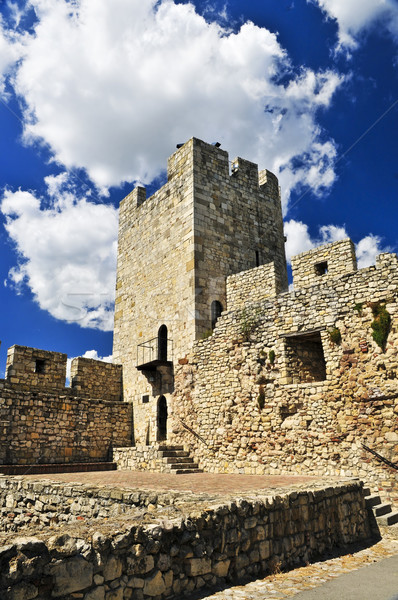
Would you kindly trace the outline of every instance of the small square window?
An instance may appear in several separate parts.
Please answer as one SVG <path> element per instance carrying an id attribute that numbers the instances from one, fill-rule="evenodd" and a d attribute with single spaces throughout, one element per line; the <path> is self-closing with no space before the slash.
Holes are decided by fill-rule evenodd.
<path id="1" fill-rule="evenodd" d="M 315 273 L 320 276 L 327 274 L 328 270 L 328 263 L 325 261 L 314 265 L 316 266 L 315 267 Z"/>
<path id="2" fill-rule="evenodd" d="M 35 364 L 35 373 L 42 374 L 46 373 L 45 372 L 45 360 L 43 359 L 36 359 Z"/>
<path id="3" fill-rule="evenodd" d="M 149 395 L 143 395 L 142 398 L 142 403 L 149 403 Z"/>

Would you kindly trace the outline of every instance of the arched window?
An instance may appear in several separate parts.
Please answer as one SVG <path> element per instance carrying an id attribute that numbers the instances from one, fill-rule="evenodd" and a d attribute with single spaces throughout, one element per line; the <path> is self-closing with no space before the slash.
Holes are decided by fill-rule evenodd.
<path id="1" fill-rule="evenodd" d="M 216 323 L 219 317 L 220 317 L 223 310 L 222 304 L 218 301 L 216 300 L 212 302 L 211 307 L 211 321 L 212 329 L 214 329 L 216 325 Z"/>
<path id="2" fill-rule="evenodd" d="M 163 325 L 159 328 L 158 333 L 158 360 L 163 361 L 167 361 L 167 355 L 168 337 L 168 333 L 166 325 Z"/>

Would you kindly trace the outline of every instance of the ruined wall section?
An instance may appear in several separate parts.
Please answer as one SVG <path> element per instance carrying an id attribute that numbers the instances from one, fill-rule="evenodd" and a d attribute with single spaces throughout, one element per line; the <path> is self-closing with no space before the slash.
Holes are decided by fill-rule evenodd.
<path id="1" fill-rule="evenodd" d="M 65 388 L 67 359 L 67 355 L 61 353 L 48 351 L 24 346 L 15 345 L 8 349 L 6 365 L 6 378 L 10 383 L 17 384 L 28 387 L 36 387 L 59 390 Z"/>
<path id="2" fill-rule="evenodd" d="M 398 473 L 378 462 L 363 450 L 363 442 L 393 462 L 398 462 L 398 265 L 396 255 L 382 254 L 375 266 L 338 276 L 319 279 L 319 284 L 281 295 L 254 307 L 226 312 L 219 320 L 212 336 L 195 344 L 192 353 L 178 366 L 173 404 L 173 442 L 185 444 L 205 471 L 257 474 L 298 473 L 359 476 L 373 486 L 382 488 L 394 502 L 398 501 Z M 325 363 L 324 380 L 295 383 L 299 367 L 290 358 L 291 339 L 304 350 L 308 339 L 322 351 Z M 372 338 L 373 303 L 384 302 L 391 317 L 391 325 L 384 353 Z M 341 331 L 341 344 L 331 342 L 329 332 L 336 327 Z M 182 421 L 198 435 L 191 434 L 181 425 Z M 270 351 L 276 354 L 271 360 Z"/>
<path id="3" fill-rule="evenodd" d="M 0 464 L 25 464 L 91 462 L 100 462 L 109 460 L 112 446 L 127 446 L 131 444 L 132 419 L 132 406 L 121 402 L 109 402 L 77 397 L 72 389 L 65 388 L 62 393 L 52 393 L 38 388 L 27 392 L 26 387 L 0 380 Z"/>
<path id="4" fill-rule="evenodd" d="M 123 392 L 122 387 L 122 365 L 109 363 L 83 357 L 77 357 L 71 361 L 70 385 L 80 397 L 91 398 L 98 398 L 109 401 L 121 401 Z"/>
<path id="5" fill-rule="evenodd" d="M 257 165 L 240 157 L 232 161 L 232 173 L 229 173 L 228 154 L 223 150 L 194 139 L 194 188 L 195 210 L 194 216 L 195 238 L 196 309 L 199 319 L 197 323 L 197 339 L 211 327 L 210 308 L 213 300 L 219 300 L 225 310 L 226 304 L 225 280 L 227 276 L 274 261 L 279 292 L 287 288 L 287 278 L 280 196 L 277 178 L 268 171 L 263 171 L 259 174 Z"/>
<path id="6" fill-rule="evenodd" d="M 291 262 L 293 277 L 293 284 L 296 289 L 318 284 L 321 277 L 324 282 L 328 279 L 351 273 L 357 270 L 357 264 L 354 244 L 349 238 L 325 245 L 310 250 L 293 257 Z"/>
<path id="7" fill-rule="evenodd" d="M 265 300 L 276 296 L 280 291 L 280 281 L 275 270 L 275 263 L 271 262 L 264 265 L 227 277 L 226 286 L 227 310 L 229 311 L 238 309 L 261 302 Z"/>
<path id="8" fill-rule="evenodd" d="M 236 581 L 254 580 L 276 572 L 276 568 L 288 569 L 356 542 L 369 541 L 370 533 L 367 511 L 360 482 L 349 482 L 311 490 L 299 490 L 272 496 L 252 495 L 248 498 L 230 497 L 221 502 L 202 494 L 200 499 L 183 497 L 178 504 L 178 511 L 172 506 L 164 506 L 173 494 L 147 494 L 145 499 L 152 506 L 158 502 L 157 518 L 148 523 L 148 511 L 138 510 L 134 505 L 141 494 L 127 490 L 94 490 L 87 486 L 85 490 L 64 489 L 49 482 L 33 485 L 22 481 L 18 490 L 9 492 L 6 502 L 15 511 L 24 511 L 24 500 L 28 497 L 33 507 L 47 505 L 45 492 L 54 491 L 55 501 L 70 500 L 72 512 L 86 515 L 84 527 L 69 535 L 67 526 L 63 526 L 62 535 L 13 538 L 1 550 L 0 595 L 5 600 L 44 598 L 61 598 L 161 600 L 179 599 L 194 592 L 204 596 L 205 588 L 217 586 L 224 587 Z M 101 515 L 109 515 L 108 528 L 103 518 L 98 522 L 92 517 L 100 505 Z M 88 491 L 92 503 L 87 506 L 86 497 Z M 115 516 L 116 510 L 122 514 L 121 518 Z"/>

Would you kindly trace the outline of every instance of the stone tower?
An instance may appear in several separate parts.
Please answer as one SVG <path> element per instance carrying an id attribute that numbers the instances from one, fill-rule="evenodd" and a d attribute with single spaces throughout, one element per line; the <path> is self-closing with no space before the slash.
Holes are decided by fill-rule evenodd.
<path id="1" fill-rule="evenodd" d="M 137 186 L 120 204 L 113 361 L 123 365 L 124 400 L 134 403 L 135 438 L 137 442 L 151 442 L 165 439 L 167 435 L 167 405 L 173 389 L 173 364 L 187 353 L 193 341 L 210 334 L 221 311 L 226 309 L 225 279 L 229 275 L 274 261 L 279 291 L 287 290 L 287 279 L 281 206 L 277 178 L 267 170 L 259 171 L 256 164 L 239 158 L 229 163 L 228 152 L 193 137 L 168 159 L 167 183 L 148 199 L 145 189 Z"/>

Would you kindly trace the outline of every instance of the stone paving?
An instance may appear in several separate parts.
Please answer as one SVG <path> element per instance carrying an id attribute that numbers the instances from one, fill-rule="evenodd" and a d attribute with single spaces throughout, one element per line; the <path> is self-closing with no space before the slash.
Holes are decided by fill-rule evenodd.
<path id="1" fill-rule="evenodd" d="M 98 485 L 106 485 L 117 487 L 151 490 L 173 490 L 190 491 L 197 493 L 223 494 L 242 493 L 253 491 L 295 486 L 296 485 L 321 483 L 324 478 L 311 476 L 279 475 L 272 476 L 256 475 L 224 474 L 203 473 L 178 475 L 165 473 L 154 473 L 123 470 L 115 471 L 102 471 L 79 473 L 59 473 L 28 476 L 28 472 L 25 476 L 36 480 L 47 479 L 69 483 L 74 482 Z M 343 478 L 336 478 L 337 482 Z"/>

